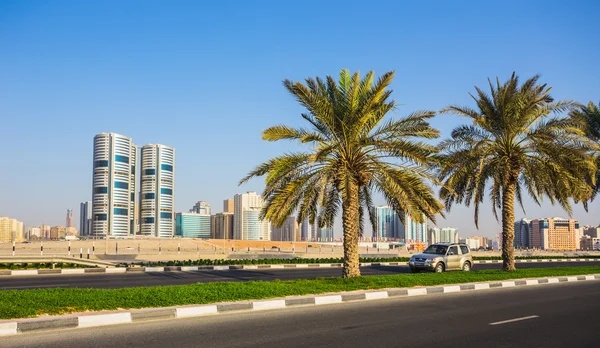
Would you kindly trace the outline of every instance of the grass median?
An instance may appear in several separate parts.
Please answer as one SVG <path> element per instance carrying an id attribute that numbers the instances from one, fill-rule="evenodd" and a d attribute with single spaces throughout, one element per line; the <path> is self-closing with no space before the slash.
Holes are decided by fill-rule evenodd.
<path id="1" fill-rule="evenodd" d="M 600 274 L 600 266 L 583 266 L 540 269 L 520 269 L 510 272 L 505 272 L 498 270 L 485 270 L 469 272 L 402 274 L 379 276 L 367 276 L 349 279 L 337 278 L 323 278 L 307 280 L 232 282 L 199 283 L 191 285 L 146 287 L 115 289 L 92 289 L 64 288 L 21 290 L 0 290 L 0 319 L 9 319 L 63 314 L 76 312 L 159 307 L 261 299 L 345 291 L 439 285 L 527 278 Z"/>

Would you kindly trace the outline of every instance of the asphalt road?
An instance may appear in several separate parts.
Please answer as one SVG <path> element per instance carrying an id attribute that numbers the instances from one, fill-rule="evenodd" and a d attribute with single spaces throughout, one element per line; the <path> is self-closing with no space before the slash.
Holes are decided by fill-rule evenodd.
<path id="1" fill-rule="evenodd" d="M 138 347 L 151 348 L 174 347 L 231 348 L 240 347 L 277 348 L 312 347 L 373 347 L 483 347 L 492 348 L 507 347 L 582 348 L 599 346 L 600 322 L 597 315 L 600 311 L 600 301 L 596 300 L 600 292 L 600 281 L 581 282 L 535 286 L 373 301 L 247 313 L 236 313 L 189 319 L 176 319 L 84 329 L 71 329 L 25 334 L 0 338 L 2 348 L 23 347 L 71 348 L 120 347 Z"/>
<path id="2" fill-rule="evenodd" d="M 118 274 L 107 274 L 99 273 L 64 275 L 8 276 L 0 276 L 0 290 L 16 289 L 53 288 L 57 287 L 66 288 L 116 288 L 150 286 L 191 284 L 201 282 L 213 282 L 263 280 L 271 280 L 312 279 L 322 277 L 339 277 L 342 273 L 342 268 L 314 268 L 304 269 L 282 269 L 211 271 L 170 272 L 158 272 Z M 362 275 L 381 275 L 411 272 L 407 266 L 371 266 L 361 268 Z M 537 268 L 598 265 L 597 262 L 559 262 L 555 263 L 518 263 L 517 268 Z M 501 269 L 501 264 L 476 264 L 474 269 Z"/>

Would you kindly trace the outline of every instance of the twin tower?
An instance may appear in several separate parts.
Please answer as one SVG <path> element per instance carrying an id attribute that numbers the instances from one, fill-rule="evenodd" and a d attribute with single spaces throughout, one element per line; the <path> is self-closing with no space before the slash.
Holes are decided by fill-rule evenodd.
<path id="1" fill-rule="evenodd" d="M 174 213 L 174 194 L 175 150 L 165 145 L 151 144 L 143 146 L 138 157 L 138 148 L 129 137 L 113 133 L 102 133 L 94 136 L 93 189 L 91 236 L 99 238 L 126 238 L 138 235 L 153 237 L 168 238 L 173 236 L 175 228 Z M 138 171 L 138 160 L 141 166 Z M 139 184 L 139 198 L 137 195 Z"/>

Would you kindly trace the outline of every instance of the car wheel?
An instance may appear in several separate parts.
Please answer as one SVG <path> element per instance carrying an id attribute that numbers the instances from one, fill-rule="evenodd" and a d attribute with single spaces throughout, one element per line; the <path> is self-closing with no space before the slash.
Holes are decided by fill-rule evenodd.
<path id="1" fill-rule="evenodd" d="M 420 270 L 415 268 L 411 268 L 411 272 L 414 273 L 419 273 L 420 271 Z"/>
<path id="2" fill-rule="evenodd" d="M 471 266 L 470 261 L 469 263 L 468 261 L 464 263 L 462 269 L 464 271 L 471 271 Z"/>
<path id="3" fill-rule="evenodd" d="M 439 273 L 444 272 L 445 268 L 443 263 L 439 262 L 436 266 L 434 271 L 437 273 Z"/>

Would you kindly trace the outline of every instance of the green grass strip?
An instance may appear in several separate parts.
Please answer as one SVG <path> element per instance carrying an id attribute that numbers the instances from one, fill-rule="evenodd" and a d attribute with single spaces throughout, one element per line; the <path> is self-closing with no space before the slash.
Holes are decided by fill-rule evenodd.
<path id="1" fill-rule="evenodd" d="M 536 269 L 521 269 L 511 272 L 505 272 L 498 270 L 485 270 L 469 272 L 460 272 L 413 274 L 403 274 L 379 276 L 367 276 L 349 279 L 337 278 L 324 278 L 309 280 L 198 283 L 192 285 L 147 287 L 114 289 L 67 289 L 63 288 L 22 290 L 0 290 L 0 319 L 7 319 L 33 317 L 46 314 L 55 315 L 76 312 L 172 306 L 246 300 L 254 300 L 279 297 L 359 290 L 439 285 L 527 278 L 595 274 L 600 274 L 600 266 L 573 267 Z"/>

